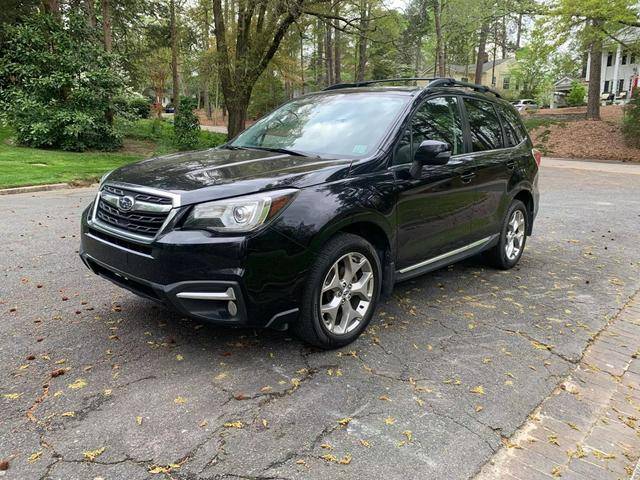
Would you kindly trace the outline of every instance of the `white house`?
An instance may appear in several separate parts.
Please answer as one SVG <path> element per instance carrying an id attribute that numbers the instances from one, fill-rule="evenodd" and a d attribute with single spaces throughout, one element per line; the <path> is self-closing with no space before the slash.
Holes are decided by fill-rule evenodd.
<path id="1" fill-rule="evenodd" d="M 640 73 L 640 55 L 637 48 L 633 50 L 625 48 L 621 43 L 607 43 L 603 46 L 602 57 L 600 89 L 601 96 L 606 98 L 613 94 L 616 100 L 626 101 L 630 96 L 633 89 L 638 87 L 638 77 Z M 640 43 L 640 29 L 633 29 L 620 35 L 620 40 L 626 45 L 634 45 L 637 47 Z M 590 57 L 587 63 L 586 80 L 589 81 L 590 76 Z"/>

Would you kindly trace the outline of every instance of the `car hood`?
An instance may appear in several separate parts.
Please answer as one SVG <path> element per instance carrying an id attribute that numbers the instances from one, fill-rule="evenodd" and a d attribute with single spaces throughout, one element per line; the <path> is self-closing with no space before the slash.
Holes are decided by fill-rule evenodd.
<path id="1" fill-rule="evenodd" d="M 216 148 L 207 150 L 179 153 L 150 159 L 120 167 L 108 175 L 106 182 L 126 183 L 170 191 L 180 195 L 182 204 L 228 197 L 281 188 L 299 188 L 342 178 L 348 174 L 352 160 L 324 159 L 290 155 L 259 150 L 233 150 Z"/>

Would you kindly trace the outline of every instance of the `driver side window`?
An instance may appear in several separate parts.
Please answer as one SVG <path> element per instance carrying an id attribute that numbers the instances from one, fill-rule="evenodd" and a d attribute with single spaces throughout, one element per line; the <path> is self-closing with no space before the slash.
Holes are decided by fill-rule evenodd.
<path id="1" fill-rule="evenodd" d="M 415 152 L 421 143 L 426 140 L 437 140 L 449 143 L 452 147 L 452 156 L 463 152 L 463 134 L 462 125 L 459 113 L 457 97 L 437 97 L 428 100 L 420 106 L 412 118 L 410 126 L 404 133 L 397 146 L 394 158 L 394 165 L 404 164 L 412 162 Z"/>

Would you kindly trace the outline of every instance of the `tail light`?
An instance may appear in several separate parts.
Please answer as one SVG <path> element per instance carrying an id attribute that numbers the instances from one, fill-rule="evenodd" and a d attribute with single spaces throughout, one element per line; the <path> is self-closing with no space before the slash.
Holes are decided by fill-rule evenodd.
<path id="1" fill-rule="evenodd" d="M 540 166 L 542 157 L 542 154 L 538 149 L 534 148 L 533 147 L 532 152 L 533 156 L 538 167 Z"/>

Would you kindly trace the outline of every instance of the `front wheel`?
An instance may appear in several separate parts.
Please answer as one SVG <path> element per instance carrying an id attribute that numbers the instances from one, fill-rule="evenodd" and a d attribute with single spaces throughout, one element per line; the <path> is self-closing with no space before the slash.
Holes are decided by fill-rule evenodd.
<path id="1" fill-rule="evenodd" d="M 519 261 L 525 248 L 528 217 L 527 209 L 523 203 L 518 200 L 514 200 L 507 211 L 500 235 L 499 243 L 489 252 L 493 264 L 497 267 L 503 269 L 509 269 L 515 266 Z"/>
<path id="2" fill-rule="evenodd" d="M 381 284 L 381 266 L 377 252 L 371 244 L 359 236 L 348 234 L 339 234 L 330 240 L 320 253 L 310 273 L 303 297 L 299 319 L 294 328 L 297 335 L 306 342 L 324 348 L 336 348 L 349 344 L 360 335 L 372 318 L 380 292 Z"/>

